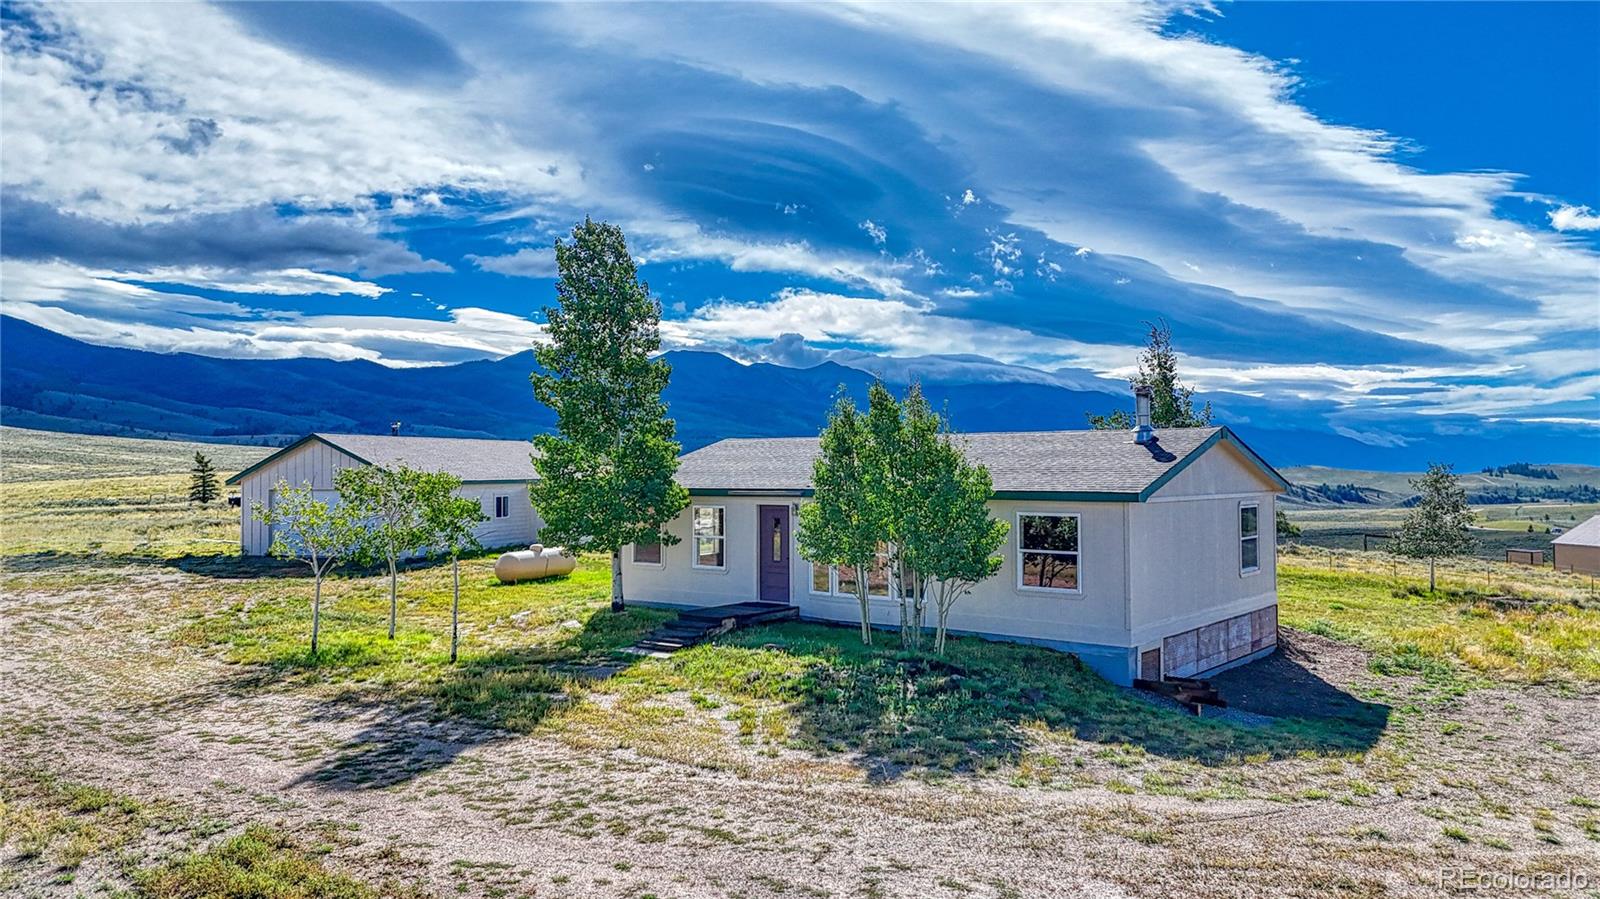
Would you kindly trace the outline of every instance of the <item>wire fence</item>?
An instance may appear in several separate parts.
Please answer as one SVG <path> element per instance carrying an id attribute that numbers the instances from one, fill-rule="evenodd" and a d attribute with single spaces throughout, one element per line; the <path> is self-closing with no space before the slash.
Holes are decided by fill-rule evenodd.
<path id="1" fill-rule="evenodd" d="M 1436 560 L 1436 579 L 1438 588 L 1496 597 L 1538 601 L 1571 602 L 1587 604 L 1600 603 L 1600 578 L 1592 573 L 1557 570 L 1549 561 L 1534 565 L 1467 557 Z M 1429 561 L 1399 556 L 1388 552 L 1339 549 L 1290 542 L 1279 547 L 1280 562 L 1297 566 L 1357 573 L 1391 579 L 1397 588 L 1414 586 L 1426 589 L 1429 579 Z"/>

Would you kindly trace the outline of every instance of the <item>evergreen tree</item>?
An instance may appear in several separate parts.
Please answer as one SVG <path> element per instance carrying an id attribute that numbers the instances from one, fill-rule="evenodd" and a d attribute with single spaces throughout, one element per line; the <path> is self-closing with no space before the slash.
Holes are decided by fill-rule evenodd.
<path id="1" fill-rule="evenodd" d="M 1448 464 L 1433 462 L 1422 477 L 1412 481 L 1412 486 L 1419 492 L 1416 500 L 1393 539 L 1391 547 L 1395 553 L 1412 558 L 1427 559 L 1429 563 L 1429 591 L 1436 590 L 1436 562 L 1438 558 L 1465 555 L 1473 549 L 1473 543 L 1469 531 L 1473 518 L 1466 492 Z"/>
<path id="2" fill-rule="evenodd" d="M 194 456 L 194 463 L 191 469 L 191 479 L 188 496 L 190 502 L 206 505 L 218 498 L 221 493 L 213 464 L 203 453 L 197 451 Z"/>
<path id="3" fill-rule="evenodd" d="M 1301 536 L 1301 528 L 1288 519 L 1283 509 L 1278 509 L 1275 516 L 1277 537 L 1281 540 Z"/>
<path id="4" fill-rule="evenodd" d="M 671 374 L 668 364 L 651 356 L 659 350 L 660 307 L 638 276 L 620 227 L 587 219 L 573 230 L 571 242 L 557 242 L 557 305 L 545 308 L 547 341 L 534 350 L 540 369 L 531 376 L 535 397 L 557 414 L 557 433 L 536 435 L 534 464 L 540 478 L 530 485 L 531 501 L 545 521 L 541 541 L 612 555 L 612 610 L 624 609 L 620 547 L 635 542 L 677 542 L 661 528 L 688 504 L 688 492 L 674 481 L 680 447 L 661 395 Z"/>
<path id="5" fill-rule="evenodd" d="M 1178 377 L 1178 355 L 1173 345 L 1171 330 L 1164 320 L 1158 319 L 1156 323 L 1146 323 L 1149 329 L 1147 346 L 1140 356 L 1138 373 L 1131 381 L 1132 386 L 1146 385 L 1152 388 L 1151 423 L 1156 428 L 1204 427 L 1210 424 L 1213 412 L 1208 401 L 1199 411 L 1194 408 L 1193 389 L 1184 385 Z M 1088 414 L 1089 422 L 1094 429 L 1131 429 L 1135 423 L 1131 414 L 1125 410 L 1116 410 L 1106 415 Z"/>

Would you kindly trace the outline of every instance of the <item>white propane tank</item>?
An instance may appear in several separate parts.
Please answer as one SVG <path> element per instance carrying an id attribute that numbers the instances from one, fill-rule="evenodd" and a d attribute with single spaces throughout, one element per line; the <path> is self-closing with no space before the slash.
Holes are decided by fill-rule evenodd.
<path id="1" fill-rule="evenodd" d="M 545 547 L 540 544 L 532 544 L 528 550 L 503 553 L 497 560 L 494 569 L 495 576 L 503 583 L 511 583 L 569 574 L 576 568 L 576 557 L 564 554 L 561 547 Z"/>

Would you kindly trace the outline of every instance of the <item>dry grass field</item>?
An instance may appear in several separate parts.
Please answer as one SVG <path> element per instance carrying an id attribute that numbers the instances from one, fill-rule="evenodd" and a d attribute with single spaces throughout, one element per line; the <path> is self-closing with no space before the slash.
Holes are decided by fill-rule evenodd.
<path id="1" fill-rule="evenodd" d="M 384 638 L 385 582 L 358 572 L 335 577 L 326 588 L 322 653 L 307 656 L 310 582 L 293 571 L 236 558 L 230 516 L 181 503 L 182 457 L 170 471 L 3 484 L 0 500 L 0 840 L 0 890 L 26 895 L 374 897 L 379 896 L 947 896 L 1446 896 L 1451 871 L 1585 876 L 1590 887 L 1552 880 L 1528 895 L 1591 895 L 1600 880 L 1600 610 L 1578 578 L 1470 561 L 1447 568 L 1441 593 L 1419 596 L 1416 572 L 1378 554 L 1294 548 L 1280 565 L 1284 651 L 1221 679 L 1234 709 L 1202 719 L 1102 681 L 1067 655 L 961 638 L 944 660 L 859 645 L 851 629 L 799 623 L 746 630 L 665 659 L 616 653 L 668 614 L 641 608 L 610 614 L 605 562 L 587 558 L 570 578 L 498 586 L 488 557 L 463 564 L 463 658 L 448 663 L 449 570 L 426 566 L 404 574 L 399 635 Z"/>

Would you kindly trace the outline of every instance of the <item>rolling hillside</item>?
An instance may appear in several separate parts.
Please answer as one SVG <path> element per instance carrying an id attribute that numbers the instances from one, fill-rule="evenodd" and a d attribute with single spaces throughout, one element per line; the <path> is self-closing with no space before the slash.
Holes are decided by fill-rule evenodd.
<path id="1" fill-rule="evenodd" d="M 1479 471 L 1458 471 L 1458 477 L 1475 505 L 1498 505 L 1541 502 L 1600 502 L 1600 466 L 1534 463 L 1530 468 L 1541 476 L 1508 473 L 1498 474 Z M 1402 506 L 1414 493 L 1409 483 L 1421 473 L 1359 470 L 1318 466 L 1281 468 L 1281 473 L 1297 488 L 1282 500 L 1288 505 L 1306 507 L 1368 506 L 1378 508 Z"/>

